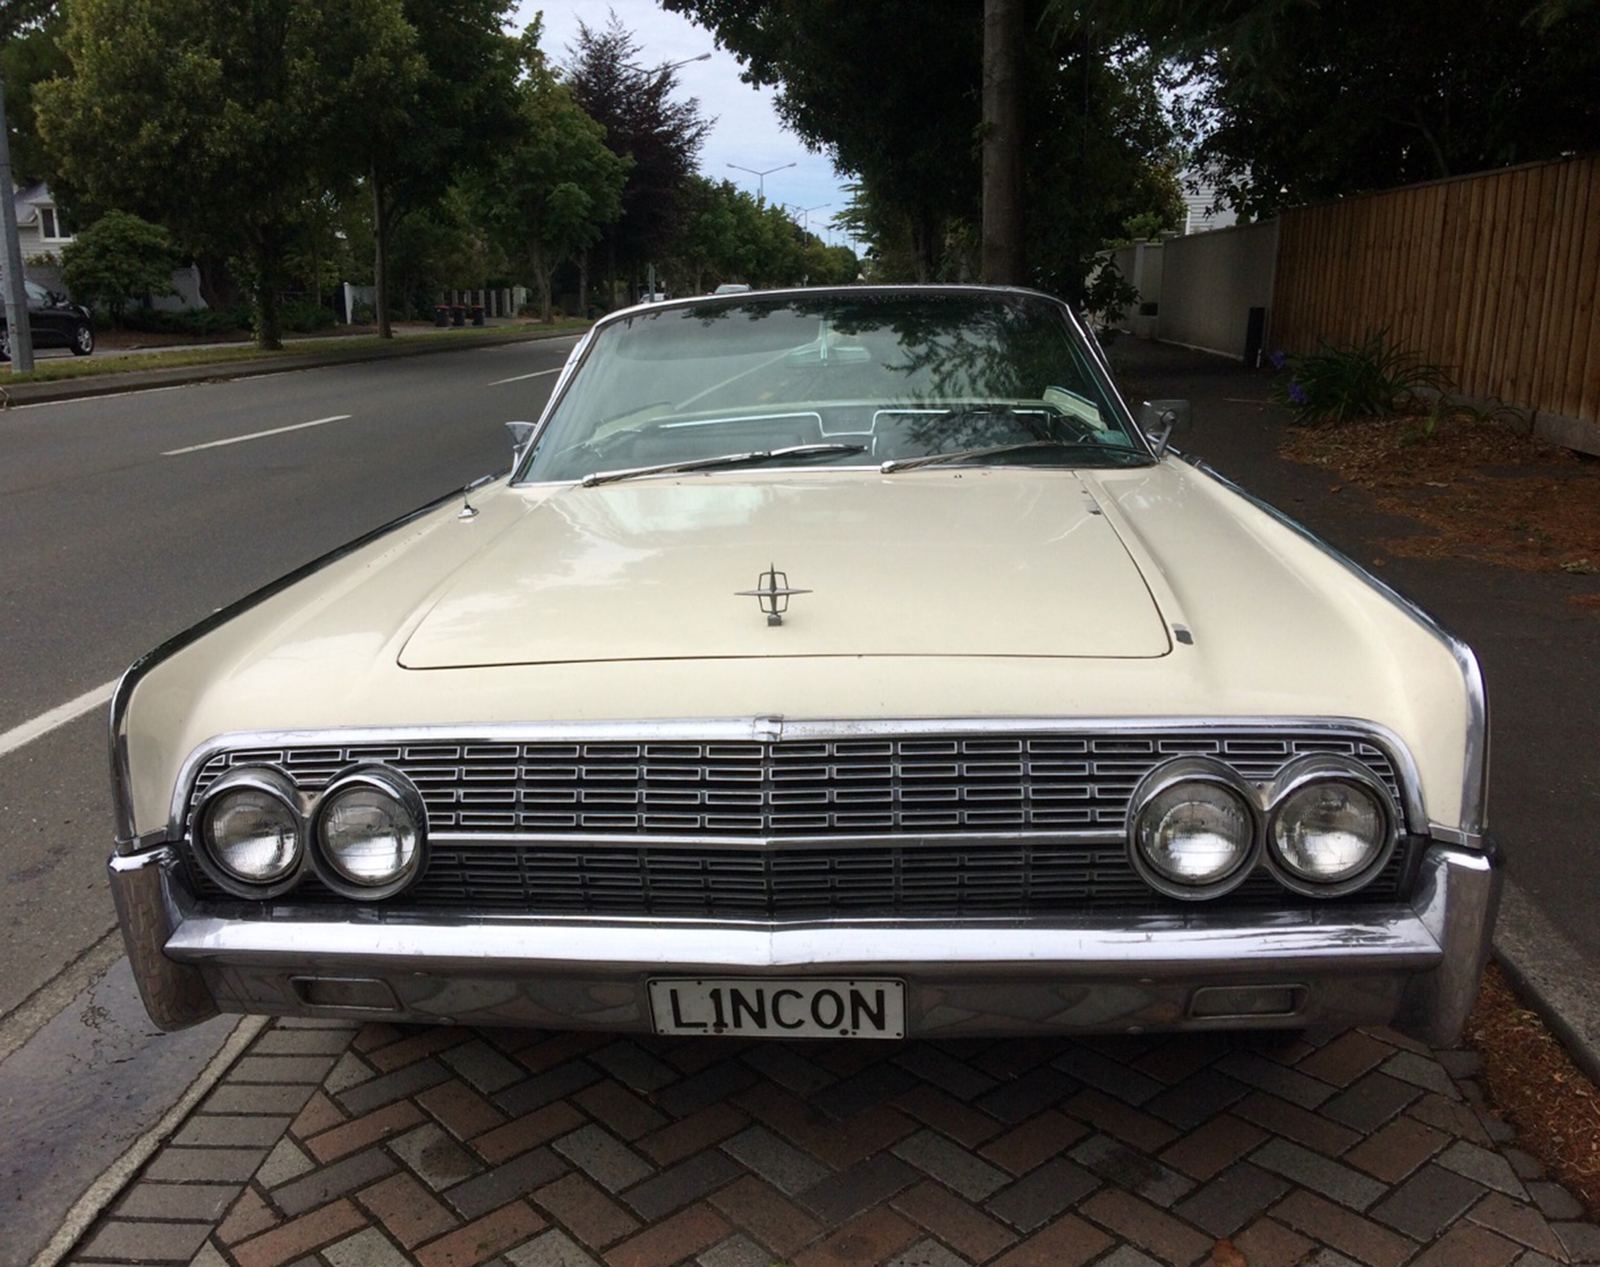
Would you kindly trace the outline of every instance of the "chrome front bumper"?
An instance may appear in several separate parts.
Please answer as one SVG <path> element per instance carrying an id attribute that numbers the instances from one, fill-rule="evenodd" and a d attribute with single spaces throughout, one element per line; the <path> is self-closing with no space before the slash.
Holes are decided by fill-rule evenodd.
<path id="1" fill-rule="evenodd" d="M 1316 908 L 1285 912 L 1197 912 L 1144 917 L 943 923 L 932 921 L 724 924 L 685 920 L 580 920 L 380 921 L 370 910 L 342 918 L 229 920 L 199 911 L 170 848 L 110 860 L 112 887 L 132 966 L 150 1016 L 165 1029 L 183 1028 L 221 1011 L 429 1022 L 650 1032 L 647 981 L 661 976 L 896 977 L 906 981 L 907 1033 L 916 1038 L 984 1034 L 1112 1032 L 1388 1023 L 1426 1043 L 1453 1042 L 1476 996 L 1498 901 L 1501 874 L 1493 854 L 1436 843 L 1423 856 L 1412 905 L 1372 909 Z"/>

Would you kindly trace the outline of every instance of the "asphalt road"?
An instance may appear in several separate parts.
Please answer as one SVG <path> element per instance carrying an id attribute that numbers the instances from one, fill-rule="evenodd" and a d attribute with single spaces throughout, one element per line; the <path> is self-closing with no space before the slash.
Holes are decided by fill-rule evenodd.
<path id="1" fill-rule="evenodd" d="M 55 992 L 68 999 L 108 960 L 114 917 L 103 872 L 111 836 L 103 695 L 132 659 L 216 609 L 362 532 L 509 462 L 506 420 L 535 418 L 573 341 L 571 337 L 8 410 L 0 415 L 0 1036 L 14 1044 L 18 1008 L 53 980 Z M 65 705 L 76 719 L 33 738 L 42 717 Z"/>

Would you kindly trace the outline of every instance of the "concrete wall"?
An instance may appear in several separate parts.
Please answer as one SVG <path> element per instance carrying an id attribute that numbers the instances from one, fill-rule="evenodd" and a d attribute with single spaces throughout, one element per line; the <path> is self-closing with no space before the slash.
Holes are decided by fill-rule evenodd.
<path id="1" fill-rule="evenodd" d="M 1170 239 L 1165 243 L 1156 337 L 1162 341 L 1242 358 L 1245 350 L 1249 308 L 1271 308 L 1278 227 L 1276 220 L 1254 225 L 1238 226 Z"/>

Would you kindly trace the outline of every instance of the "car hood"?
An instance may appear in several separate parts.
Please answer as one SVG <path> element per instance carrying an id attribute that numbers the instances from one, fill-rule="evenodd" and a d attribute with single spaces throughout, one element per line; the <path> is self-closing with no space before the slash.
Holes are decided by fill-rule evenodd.
<path id="1" fill-rule="evenodd" d="M 874 479 L 746 481 L 721 475 L 530 491 L 526 508 L 435 590 L 399 652 L 400 665 L 415 670 L 607 661 L 802 656 L 976 656 L 1150 658 L 1171 651 L 1167 627 L 1138 566 L 1084 482 L 1069 474 L 1048 481 L 1001 472 L 922 471 Z M 771 569 L 792 590 L 780 627 L 769 623 L 759 594 Z"/>

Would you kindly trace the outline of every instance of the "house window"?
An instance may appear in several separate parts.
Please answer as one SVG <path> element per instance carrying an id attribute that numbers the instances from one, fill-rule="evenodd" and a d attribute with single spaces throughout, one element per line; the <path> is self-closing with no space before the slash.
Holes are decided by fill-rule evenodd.
<path id="1" fill-rule="evenodd" d="M 61 232 L 56 210 L 52 207 L 42 207 L 40 211 L 42 237 L 46 239 L 58 239 L 66 235 Z"/>

